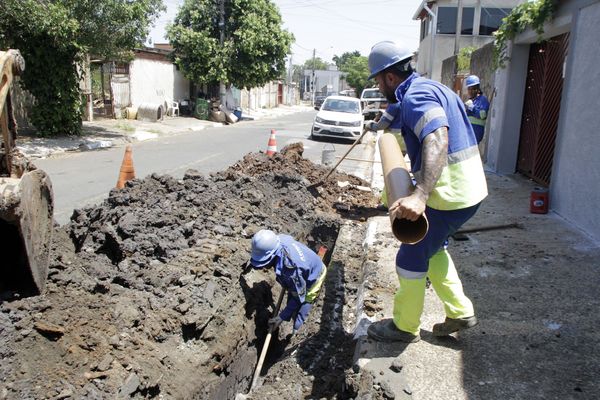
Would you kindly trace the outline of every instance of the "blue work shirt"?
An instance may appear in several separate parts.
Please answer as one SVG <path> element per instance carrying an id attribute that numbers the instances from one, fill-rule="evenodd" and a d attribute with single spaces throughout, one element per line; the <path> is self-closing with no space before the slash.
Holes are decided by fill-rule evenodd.
<path id="1" fill-rule="evenodd" d="M 396 88 L 396 96 L 400 104 L 402 133 L 411 163 L 412 170 L 418 183 L 421 168 L 422 146 L 425 137 L 443 126 L 448 129 L 448 162 L 430 195 L 427 203 L 429 207 L 439 210 L 454 210 L 466 208 L 479 203 L 487 196 L 487 186 L 475 135 L 461 99 L 447 87 L 436 81 L 420 77 L 418 73 L 414 73 Z"/>
<path id="2" fill-rule="evenodd" d="M 309 289 L 314 285 L 321 275 L 324 266 L 322 261 L 319 256 L 305 245 L 295 240 L 291 236 L 282 234 L 279 236 L 281 247 L 278 253 L 278 261 L 275 267 L 276 280 L 284 288 L 288 290 L 288 297 L 286 306 L 279 316 L 282 320 L 289 321 L 295 313 L 294 329 L 298 329 L 305 321 L 312 306 L 312 304 L 306 302 L 306 295 Z"/>
<path id="3" fill-rule="evenodd" d="M 390 103 L 384 112 L 378 123 L 378 130 L 384 130 L 389 127 L 390 131 L 393 133 L 401 133 L 401 125 L 402 121 L 401 114 L 400 109 L 401 111 L 400 103 Z"/>
<path id="4" fill-rule="evenodd" d="M 470 100 L 474 101 L 472 109 L 467 108 L 467 114 L 470 121 L 476 137 L 477 143 L 481 142 L 483 138 L 485 129 L 485 125 L 489 108 L 489 102 L 487 98 L 482 94 L 481 94 Z"/>

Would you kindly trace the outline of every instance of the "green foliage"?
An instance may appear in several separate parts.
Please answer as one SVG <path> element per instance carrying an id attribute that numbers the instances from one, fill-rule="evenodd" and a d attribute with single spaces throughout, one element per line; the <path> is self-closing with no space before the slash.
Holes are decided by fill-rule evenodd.
<path id="1" fill-rule="evenodd" d="M 552 18 L 556 8 L 556 0 L 536 0 L 532 1 L 527 1 L 519 5 L 512 10 L 510 14 L 503 19 L 503 23 L 495 33 L 494 57 L 494 61 L 497 67 L 503 68 L 507 59 L 507 43 L 528 28 L 532 28 L 538 35 L 538 40 L 540 40 L 544 31 L 544 24 Z"/>
<path id="2" fill-rule="evenodd" d="M 329 64 L 318 57 L 315 57 L 314 61 L 314 63 L 312 58 L 309 59 L 305 61 L 304 65 L 304 69 L 307 70 L 313 70 L 311 69 L 320 70 L 327 70 L 329 66 Z"/>
<path id="3" fill-rule="evenodd" d="M 457 61 L 457 68 L 458 72 L 468 72 L 470 69 L 470 62 L 472 54 L 478 47 L 472 46 L 467 47 L 461 48 L 458 54 Z"/>
<path id="4" fill-rule="evenodd" d="M 0 9 L 0 47 L 18 48 L 27 62 L 21 83 L 37 100 L 31 114 L 31 121 L 41 135 L 81 134 L 82 101 L 79 85 L 81 66 L 84 56 L 89 53 L 102 57 L 127 57 L 135 46 L 142 44 L 148 32 L 148 25 L 162 9 L 162 0 L 3 0 L 3 5 Z"/>
<path id="5" fill-rule="evenodd" d="M 168 27 L 168 37 L 175 49 L 175 62 L 187 78 L 197 83 L 206 84 L 221 82 L 239 87 L 257 87 L 281 76 L 285 69 L 285 57 L 290 51 L 293 35 L 281 27 L 282 20 L 278 10 L 270 0 L 230 0 L 225 3 L 225 34 L 223 46 L 220 43 L 219 8 L 215 0 L 185 0 L 173 24 Z"/>
<path id="6" fill-rule="evenodd" d="M 343 70 L 344 67 L 349 60 L 355 57 L 357 57 L 361 56 L 360 52 L 357 50 L 353 52 L 345 52 L 340 56 L 334 55 L 333 58 L 334 63 L 335 63 L 339 70 Z"/>
<path id="7" fill-rule="evenodd" d="M 292 67 L 292 82 L 302 82 L 304 79 L 304 66 L 295 64 Z"/>
<path id="8" fill-rule="evenodd" d="M 368 85 L 369 68 L 368 67 L 368 58 L 360 55 L 354 55 L 346 60 L 342 67 L 342 71 L 347 73 L 346 80 L 350 87 L 354 88 L 357 94 L 360 94 L 364 88 Z"/>

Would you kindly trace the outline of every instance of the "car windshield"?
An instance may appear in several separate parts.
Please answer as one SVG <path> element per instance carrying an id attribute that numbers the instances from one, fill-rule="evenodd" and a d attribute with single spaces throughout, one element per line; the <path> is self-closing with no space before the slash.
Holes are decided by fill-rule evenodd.
<path id="1" fill-rule="evenodd" d="M 364 92 L 362 97 L 365 98 L 383 98 L 383 95 L 377 90 L 369 90 L 371 91 L 366 91 Z"/>
<path id="2" fill-rule="evenodd" d="M 359 113 L 359 106 L 358 102 L 334 99 L 329 99 L 325 101 L 322 107 L 322 110 L 327 111 L 332 111 L 350 113 Z"/>

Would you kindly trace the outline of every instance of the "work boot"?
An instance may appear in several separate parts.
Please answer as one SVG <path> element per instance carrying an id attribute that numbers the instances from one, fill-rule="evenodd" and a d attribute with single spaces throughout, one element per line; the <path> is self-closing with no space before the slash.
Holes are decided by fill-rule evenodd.
<path id="1" fill-rule="evenodd" d="M 474 315 L 469 317 L 454 319 L 447 317 L 443 323 L 438 323 L 433 326 L 433 336 L 447 336 L 455 332 L 473 327 L 478 323 L 477 319 Z"/>
<path id="2" fill-rule="evenodd" d="M 412 343 L 420 341 L 420 335 L 415 335 L 398 329 L 395 325 L 392 319 L 385 319 L 371 324 L 368 328 L 368 336 L 374 340 L 386 342 L 399 342 Z"/>

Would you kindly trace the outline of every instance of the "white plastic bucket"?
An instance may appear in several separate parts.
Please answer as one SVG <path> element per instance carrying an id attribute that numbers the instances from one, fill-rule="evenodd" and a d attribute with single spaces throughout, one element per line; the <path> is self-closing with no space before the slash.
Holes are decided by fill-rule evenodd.
<path id="1" fill-rule="evenodd" d="M 322 162 L 321 160 L 322 165 L 332 165 L 335 161 L 335 147 L 331 144 L 327 144 L 323 146 L 322 153 Z"/>

